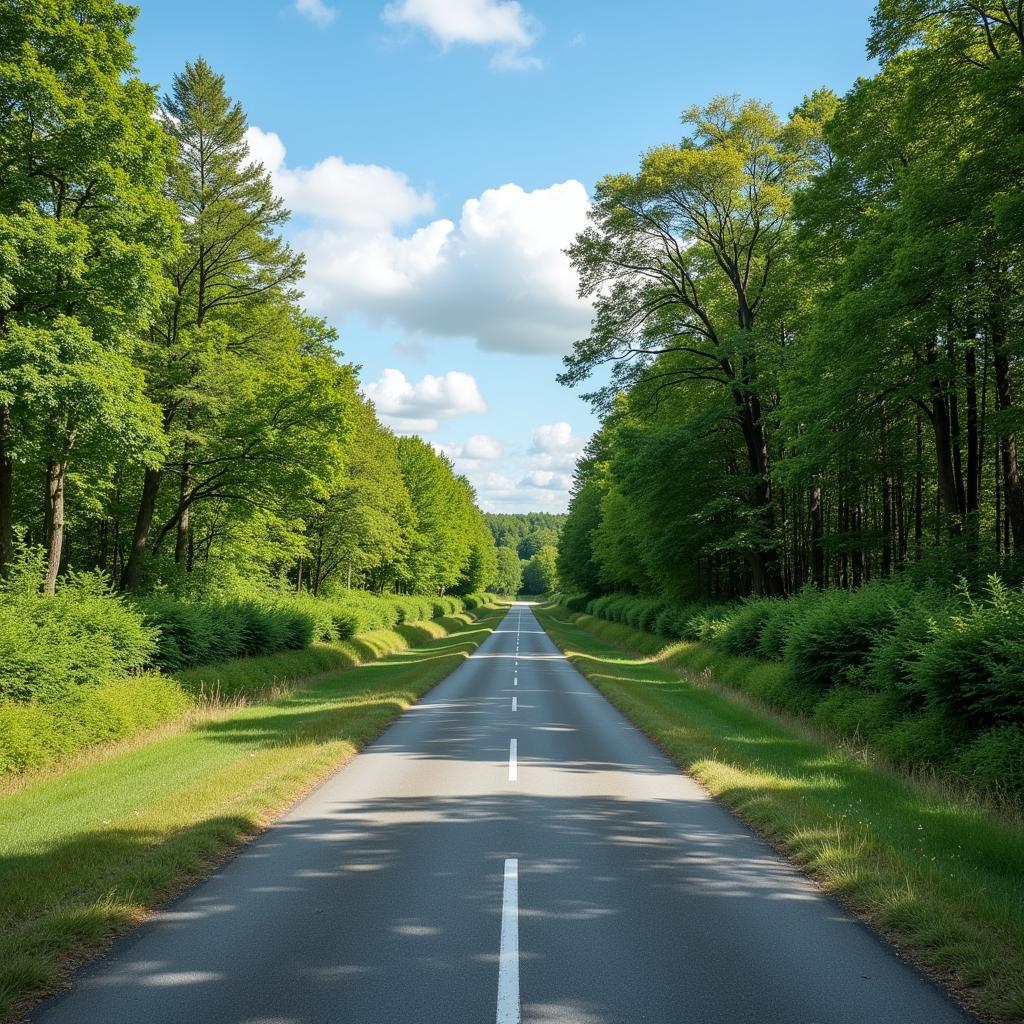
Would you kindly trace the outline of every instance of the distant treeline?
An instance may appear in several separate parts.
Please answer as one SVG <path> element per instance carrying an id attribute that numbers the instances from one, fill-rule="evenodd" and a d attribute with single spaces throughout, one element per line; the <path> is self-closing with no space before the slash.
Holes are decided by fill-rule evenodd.
<path id="1" fill-rule="evenodd" d="M 485 519 L 497 545 L 498 571 L 495 584 L 492 589 L 504 594 L 515 594 L 521 592 L 532 595 L 550 593 L 558 589 L 557 560 L 557 547 L 566 516 L 562 514 L 533 512 L 520 514 L 504 513 L 485 513 Z"/>

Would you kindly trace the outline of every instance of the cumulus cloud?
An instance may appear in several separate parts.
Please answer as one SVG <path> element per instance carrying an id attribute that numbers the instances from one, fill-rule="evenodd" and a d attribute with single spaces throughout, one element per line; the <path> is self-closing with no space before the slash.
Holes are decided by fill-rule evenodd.
<path id="1" fill-rule="evenodd" d="M 398 0 L 386 6 L 383 16 L 390 23 L 410 25 L 424 30 L 444 47 L 459 43 L 495 47 L 492 66 L 504 70 L 525 70 L 541 67 L 541 60 L 529 53 L 538 31 L 536 21 L 514 0 Z"/>
<path id="2" fill-rule="evenodd" d="M 583 451 L 587 439 L 575 435 L 570 424 L 564 420 L 552 424 L 540 425 L 532 431 L 532 443 L 529 450 L 530 462 L 541 469 L 571 471 Z"/>
<path id="3" fill-rule="evenodd" d="M 558 473 L 548 470 L 532 470 L 520 482 L 520 486 L 524 487 L 562 492 L 567 493 L 571 485 L 572 479 L 570 475 Z"/>
<path id="4" fill-rule="evenodd" d="M 432 432 L 439 428 L 441 421 L 472 413 L 486 412 L 486 405 L 473 375 L 458 371 L 451 371 L 439 376 L 427 375 L 417 382 L 410 382 L 400 370 L 389 368 L 384 370 L 377 380 L 364 385 L 363 392 L 374 404 L 385 423 L 402 432 Z"/>
<path id="5" fill-rule="evenodd" d="M 439 443 L 434 446 L 451 459 L 457 471 L 466 475 L 475 488 L 482 507 L 490 511 L 518 511 L 541 510 L 561 512 L 568 506 L 574 462 L 585 446 L 586 438 L 576 435 L 569 423 L 562 422 L 540 425 L 529 432 L 529 442 L 519 444 L 503 442 L 487 435 L 474 435 L 462 443 Z"/>
<path id="6" fill-rule="evenodd" d="M 291 239 L 307 256 L 306 297 L 315 311 L 341 319 L 356 312 L 375 324 L 392 324 L 416 337 L 470 338 L 482 349 L 518 353 L 562 354 L 589 330 L 592 307 L 577 296 L 578 280 L 563 251 L 586 224 L 590 201 L 585 187 L 576 179 L 530 191 L 510 182 L 463 203 L 458 222 L 442 218 L 417 226 L 413 223 L 435 209 L 431 193 L 416 189 L 402 173 L 384 166 L 348 163 L 341 156 L 328 156 L 311 167 L 290 167 L 284 143 L 277 134 L 252 127 L 247 135 L 251 156 L 269 169 L 276 189 L 302 223 Z"/>
<path id="7" fill-rule="evenodd" d="M 429 192 L 420 192 L 411 186 L 406 175 L 379 165 L 349 163 L 337 156 L 329 156 L 308 168 L 287 167 L 285 147 L 278 134 L 250 126 L 246 138 L 252 159 L 263 164 L 271 174 L 276 191 L 294 214 L 304 214 L 326 222 L 336 229 L 371 232 L 387 231 L 433 211 L 435 202 Z"/>
<path id="8" fill-rule="evenodd" d="M 318 26 L 325 27 L 333 21 L 337 14 L 336 10 L 328 6 L 320 0 L 295 0 L 294 7 L 296 11 Z"/>

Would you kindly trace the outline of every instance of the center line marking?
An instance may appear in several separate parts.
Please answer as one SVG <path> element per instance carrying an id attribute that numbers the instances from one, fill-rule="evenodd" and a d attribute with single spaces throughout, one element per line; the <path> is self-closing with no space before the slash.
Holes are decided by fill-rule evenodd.
<path id="1" fill-rule="evenodd" d="M 518 882 L 518 860 L 514 858 L 505 859 L 499 961 L 496 1024 L 521 1024 L 519 980 Z"/>
<path id="2" fill-rule="evenodd" d="M 517 781 L 517 739 L 513 738 L 510 741 L 509 757 L 508 776 L 508 781 Z"/>
<path id="3" fill-rule="evenodd" d="M 512 698 L 512 709 L 513 711 L 517 711 L 517 697 L 514 695 Z"/>

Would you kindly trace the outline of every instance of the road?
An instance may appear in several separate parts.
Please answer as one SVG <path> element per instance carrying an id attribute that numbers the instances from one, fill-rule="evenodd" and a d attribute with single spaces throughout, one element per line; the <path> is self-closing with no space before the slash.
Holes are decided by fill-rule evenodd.
<path id="1" fill-rule="evenodd" d="M 37 1007 L 35 1024 L 505 1024 L 767 1024 L 964 1024 L 968 1019 L 945 996 L 680 772 L 565 660 L 526 605 L 516 605 L 474 655 L 363 752 L 209 878 L 117 944 L 108 956 L 76 974 L 72 990 Z"/>

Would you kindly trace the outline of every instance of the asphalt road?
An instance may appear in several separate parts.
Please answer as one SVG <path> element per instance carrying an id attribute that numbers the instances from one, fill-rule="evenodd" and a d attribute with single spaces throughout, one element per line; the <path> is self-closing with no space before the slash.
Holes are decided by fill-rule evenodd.
<path id="1" fill-rule="evenodd" d="M 72 990 L 41 1005 L 31 1019 L 39 1024 L 377 1024 L 385 1022 L 543 1024 L 949 1024 L 968 1021 L 934 986 L 811 884 L 676 768 L 570 666 L 524 605 L 516 605 L 476 654 L 351 762 L 211 877 L 116 945 L 108 957 L 77 973 Z"/>

